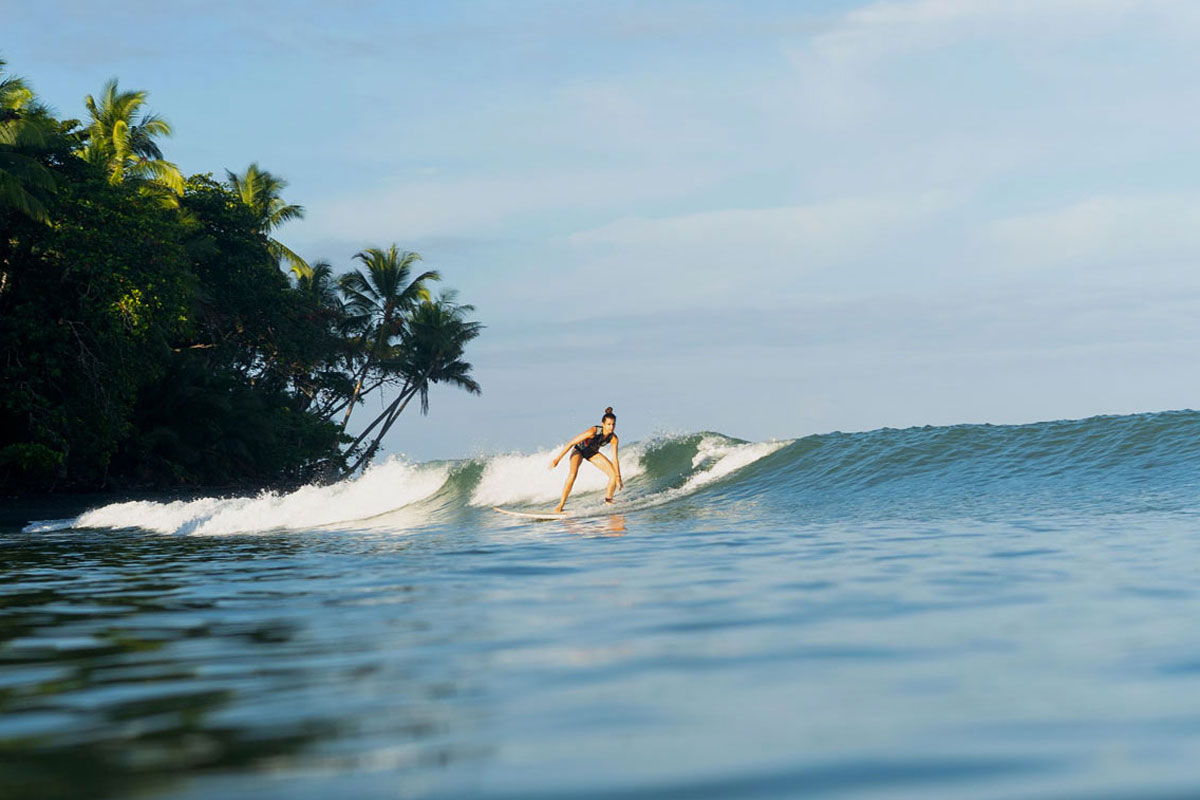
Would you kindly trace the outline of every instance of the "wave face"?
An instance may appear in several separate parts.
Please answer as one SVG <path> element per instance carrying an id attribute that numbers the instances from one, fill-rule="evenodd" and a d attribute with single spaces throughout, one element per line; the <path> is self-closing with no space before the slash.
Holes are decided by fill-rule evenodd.
<path id="1" fill-rule="evenodd" d="M 726 497 L 768 496 L 775 506 L 791 511 L 805 509 L 810 517 L 990 517 L 1036 510 L 1041 515 L 1059 510 L 1072 514 L 1173 511 L 1191 507 L 1200 481 L 1200 414 L 1190 410 L 1007 426 L 959 425 L 805 437 L 747 470 Z"/>
<path id="2" fill-rule="evenodd" d="M 1072 514 L 1171 511 L 1189 508 L 1200 484 L 1200 412 L 1174 411 L 1011 426 L 965 425 L 815 435 L 793 440 L 750 443 L 712 432 L 660 436 L 621 449 L 625 486 L 617 510 L 628 512 L 671 506 L 674 513 L 689 514 L 736 507 L 756 516 L 806 520 L 987 517 L 1037 510 L 1041 515 L 1059 508 Z M 232 534 L 274 530 L 353 527 L 410 528 L 437 523 L 468 523 L 494 506 L 544 509 L 558 501 L 566 465 L 548 471 L 552 450 L 529 454 L 506 454 L 456 461 L 412 464 L 394 458 L 374 466 L 359 478 L 328 486 L 310 486 L 288 494 L 266 493 L 250 498 L 207 498 L 186 502 L 128 502 L 97 508 L 74 519 L 33 523 L 25 530 L 42 531 L 66 528 L 138 528 L 172 534 Z M 609 511 L 601 499 L 606 480 L 600 471 L 583 464 L 568 509 L 582 517 Z"/>

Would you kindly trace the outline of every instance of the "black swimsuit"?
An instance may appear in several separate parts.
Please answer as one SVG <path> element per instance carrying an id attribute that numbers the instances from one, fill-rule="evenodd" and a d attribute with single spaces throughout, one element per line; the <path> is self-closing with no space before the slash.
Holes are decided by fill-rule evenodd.
<path id="1" fill-rule="evenodd" d="M 608 444 L 614 436 L 613 432 L 603 436 L 599 427 L 593 425 L 593 433 L 591 437 L 575 445 L 573 449 L 585 459 L 589 459 L 598 454 L 600 448 Z"/>

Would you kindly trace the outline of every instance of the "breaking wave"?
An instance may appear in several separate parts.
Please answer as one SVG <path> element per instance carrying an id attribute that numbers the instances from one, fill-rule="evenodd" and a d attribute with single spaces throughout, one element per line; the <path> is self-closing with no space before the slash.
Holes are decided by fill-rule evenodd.
<path id="1" fill-rule="evenodd" d="M 1110 512 L 1190 509 L 1200 485 L 1200 412 L 1174 411 L 1006 426 L 966 425 L 823 434 L 783 441 L 747 442 L 712 432 L 658 436 L 621 449 L 625 488 L 615 509 L 603 505 L 604 474 L 583 464 L 568 509 L 578 517 L 677 505 L 680 514 L 754 499 L 756 512 L 815 521 L 852 517 L 984 516 L 1030 509 Z M 106 505 L 72 519 L 32 523 L 25 531 L 35 532 L 71 528 L 136 528 L 170 534 L 214 535 L 303 529 L 368 528 L 410 529 L 427 524 L 473 524 L 493 506 L 544 510 L 557 501 L 566 470 L 565 462 L 549 471 L 552 450 L 413 464 L 394 457 L 374 466 L 359 477 L 328 486 L 308 486 L 293 492 L 169 502 L 139 501 Z"/>

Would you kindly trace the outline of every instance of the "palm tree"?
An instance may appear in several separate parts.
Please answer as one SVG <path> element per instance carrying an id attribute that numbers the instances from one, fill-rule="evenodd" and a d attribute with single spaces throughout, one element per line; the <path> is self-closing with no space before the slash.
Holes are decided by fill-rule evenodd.
<path id="1" fill-rule="evenodd" d="M 357 341 L 362 362 L 355 377 L 354 387 L 345 405 L 346 412 L 341 424 L 344 430 L 356 404 L 364 393 L 362 384 L 373 369 L 381 373 L 373 389 L 394 378 L 393 372 L 383 362 L 396 356 L 393 340 L 405 333 L 405 316 L 420 303 L 431 299 L 426 283 L 441 280 L 437 271 L 427 271 L 410 280 L 414 265 L 421 257 L 415 252 L 399 251 L 394 243 L 386 249 L 369 248 L 354 255 L 367 269 L 365 274 L 357 269 L 342 276 L 339 285 L 345 301 L 349 324 L 358 329 Z"/>
<path id="2" fill-rule="evenodd" d="M 92 122 L 87 129 L 87 141 L 80 153 L 81 157 L 106 169 L 110 183 L 116 185 L 129 180 L 141 182 L 151 190 L 168 190 L 175 196 L 182 195 L 184 179 L 178 167 L 165 159 L 154 139 L 172 135 L 172 128 L 165 119 L 147 112 L 136 118 L 147 97 L 146 91 L 119 92 L 116 78 L 105 83 L 98 103 L 90 94 L 84 100 Z"/>
<path id="3" fill-rule="evenodd" d="M 285 203 L 280 195 L 289 183 L 265 170 L 260 169 L 257 163 L 251 163 L 242 175 L 226 170 L 229 183 L 242 200 L 255 214 L 259 232 L 267 236 L 269 249 L 277 261 L 286 260 L 290 265 L 290 271 L 299 278 L 311 273 L 309 265 L 296 253 L 269 235 L 286 221 L 304 218 L 304 208 L 299 205 Z"/>
<path id="4" fill-rule="evenodd" d="M 303 397 L 304 408 L 310 410 L 321 419 L 329 419 L 336 411 L 336 406 L 350 396 L 354 383 L 352 377 L 347 374 L 343 365 L 353 361 L 349 357 L 355 350 L 350 340 L 357 334 L 338 291 L 338 282 L 329 261 L 319 260 L 312 264 L 308 272 L 295 276 L 295 289 L 304 299 L 308 314 L 318 316 L 328 337 L 328 346 L 321 349 L 324 358 L 312 367 L 310 375 L 294 376 L 295 388 Z"/>
<path id="5" fill-rule="evenodd" d="M 457 387 L 476 395 L 481 394 L 481 388 L 471 375 L 472 365 L 462 360 L 466 345 L 480 334 L 484 325 L 466 318 L 475 308 L 470 305 L 460 305 L 455 302 L 456 293 L 444 292 L 438 299 L 422 301 L 412 312 L 404 331 L 398 363 L 388 365 L 404 376 L 404 383 L 397 397 L 359 436 L 346 452 L 356 449 L 377 426 L 381 426 L 371 443 L 345 473 L 350 475 L 369 462 L 377 451 L 383 438 L 414 396 L 419 397 L 422 415 L 429 411 L 429 392 L 431 385 L 441 383 Z"/>
<path id="6" fill-rule="evenodd" d="M 457 295 L 455 291 L 446 291 L 438 299 L 421 303 L 410 317 L 405 344 L 402 371 L 413 390 L 419 395 L 422 414 L 427 414 L 429 409 L 429 388 L 431 384 L 445 383 L 478 395 L 482 392 L 480 386 L 470 375 L 472 365 L 461 360 L 467 343 L 477 338 L 483 328 L 482 323 L 467 320 L 466 315 L 474 311 L 474 305 L 454 303 Z"/>
<path id="7" fill-rule="evenodd" d="M 3 76 L 4 60 L 0 59 L 0 210 L 8 208 L 40 222 L 48 222 L 49 218 L 45 207 L 37 196 L 36 191 L 53 191 L 55 186 L 51 173 L 31 154 L 46 144 L 39 120 L 42 110 L 34 102 L 34 95 L 20 78 Z"/>
<path id="8" fill-rule="evenodd" d="M 313 263 L 306 272 L 295 275 L 296 289 L 309 298 L 319 307 L 336 308 L 342 305 L 341 300 L 337 292 L 337 282 L 334 277 L 332 265 L 326 260 L 322 259 Z"/>

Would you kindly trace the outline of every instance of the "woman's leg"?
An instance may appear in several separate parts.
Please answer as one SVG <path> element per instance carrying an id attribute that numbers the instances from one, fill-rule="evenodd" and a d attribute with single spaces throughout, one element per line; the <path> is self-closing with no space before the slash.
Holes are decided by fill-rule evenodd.
<path id="1" fill-rule="evenodd" d="M 590 463 L 594 464 L 607 474 L 609 479 L 605 497 L 606 501 L 611 501 L 617 485 L 617 478 L 615 468 L 609 460 L 602 454 L 597 453 L 589 459 Z"/>
<path id="2" fill-rule="evenodd" d="M 566 501 L 570 493 L 576 478 L 579 466 L 582 461 L 582 456 L 577 452 L 573 451 L 570 455 L 569 468 L 569 473 L 563 488 L 560 502 L 554 512 L 562 512 Z"/>

